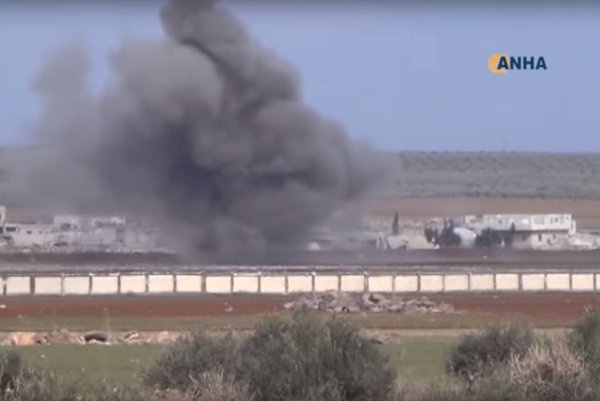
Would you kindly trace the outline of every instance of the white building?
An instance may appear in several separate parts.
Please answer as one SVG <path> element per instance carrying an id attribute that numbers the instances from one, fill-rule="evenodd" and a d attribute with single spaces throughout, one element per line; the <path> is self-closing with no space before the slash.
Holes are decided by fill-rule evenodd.
<path id="1" fill-rule="evenodd" d="M 482 215 L 480 221 L 481 229 L 489 228 L 499 232 L 510 233 L 513 241 L 512 245 L 514 248 L 529 249 L 543 249 L 564 247 L 568 242 L 570 237 L 576 234 L 576 223 L 571 214 L 498 214 L 494 215 Z"/>

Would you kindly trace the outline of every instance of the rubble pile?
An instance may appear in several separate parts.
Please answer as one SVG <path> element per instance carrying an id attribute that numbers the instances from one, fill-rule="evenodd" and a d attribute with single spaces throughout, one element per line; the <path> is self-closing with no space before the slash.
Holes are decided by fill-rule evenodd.
<path id="1" fill-rule="evenodd" d="M 121 344 L 136 344 L 157 343 L 159 344 L 170 343 L 176 340 L 183 333 L 167 331 L 153 332 L 145 332 L 141 333 L 137 331 L 123 332 L 118 333 L 98 331 L 78 332 L 71 332 L 64 329 L 45 333 L 25 332 L 19 332 L 11 333 L 4 337 L 0 338 L 0 345 L 11 346 L 47 345 L 62 344 L 100 344 L 104 345 Z"/>
<path id="2" fill-rule="evenodd" d="M 454 306 L 442 302 L 438 303 L 430 300 L 426 297 L 415 298 L 406 300 L 399 298 L 389 298 L 381 294 L 373 293 L 369 293 L 361 295 L 332 292 L 322 294 L 306 295 L 294 301 L 289 302 L 284 305 L 285 309 L 292 310 L 307 309 L 323 311 L 335 313 L 357 313 L 361 312 L 380 313 L 394 313 L 414 315 L 417 314 L 440 313 L 450 313 L 454 311 Z"/>

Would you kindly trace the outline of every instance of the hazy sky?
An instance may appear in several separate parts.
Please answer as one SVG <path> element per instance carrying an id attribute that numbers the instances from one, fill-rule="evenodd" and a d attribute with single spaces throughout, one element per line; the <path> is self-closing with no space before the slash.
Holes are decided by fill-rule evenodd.
<path id="1" fill-rule="evenodd" d="M 369 3 L 347 3 L 343 6 L 313 2 L 279 4 L 236 1 L 227 3 L 261 42 L 295 65 L 303 79 L 304 96 L 311 105 L 341 122 L 352 136 L 370 141 L 379 148 L 402 150 L 479 150 L 600 151 L 600 77 L 600 8 L 586 4 L 561 8 L 557 6 L 475 6 L 464 3 L 461 7 L 418 6 L 393 6 Z M 49 52 L 60 45 L 77 40 L 87 44 L 94 61 L 93 83 L 99 87 L 108 76 L 106 58 L 124 37 L 161 38 L 163 33 L 157 16 L 161 1 L 131 2 L 88 2 L 84 4 L 2 1 L 0 8 L 0 144 L 28 142 L 27 131 L 37 112 L 37 100 L 30 91 L 30 82 Z M 513 71 L 501 76 L 492 75 L 486 68 L 487 57 L 498 52 L 516 56 L 544 56 L 548 71 Z"/>

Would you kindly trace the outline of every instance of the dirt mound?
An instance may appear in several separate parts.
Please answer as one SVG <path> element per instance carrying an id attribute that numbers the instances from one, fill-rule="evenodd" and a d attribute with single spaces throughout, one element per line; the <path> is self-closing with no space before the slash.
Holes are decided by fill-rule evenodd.
<path id="1" fill-rule="evenodd" d="M 424 314 L 431 313 L 449 313 L 455 311 L 452 305 L 442 302 L 437 303 L 425 297 L 406 300 L 399 298 L 391 298 L 381 294 L 371 293 L 361 295 L 333 292 L 329 292 L 324 294 L 303 296 L 297 300 L 286 303 L 284 307 L 289 310 L 308 309 L 339 313 L 357 313 L 361 312 L 376 313 Z"/>

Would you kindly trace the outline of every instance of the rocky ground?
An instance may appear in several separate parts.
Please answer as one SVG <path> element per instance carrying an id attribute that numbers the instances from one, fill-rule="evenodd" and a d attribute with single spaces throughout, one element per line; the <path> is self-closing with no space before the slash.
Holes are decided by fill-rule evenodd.
<path id="1" fill-rule="evenodd" d="M 307 309 L 338 313 L 358 313 L 362 312 L 373 313 L 394 313 L 414 315 L 416 314 L 439 313 L 449 313 L 454 312 L 454 306 L 443 302 L 435 302 L 430 300 L 426 297 L 422 297 L 413 299 L 405 299 L 398 297 L 388 297 L 384 295 L 375 293 L 359 294 L 354 294 L 331 292 L 322 294 L 308 295 L 302 297 L 297 300 L 289 302 L 284 305 L 285 309 L 292 310 Z"/>

